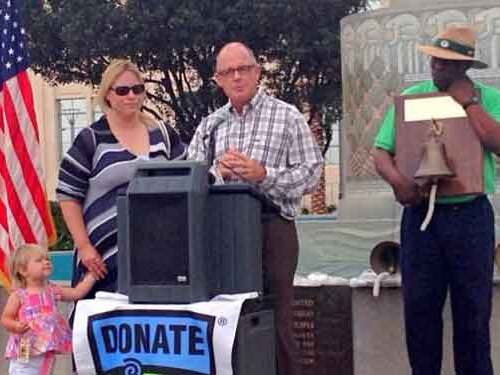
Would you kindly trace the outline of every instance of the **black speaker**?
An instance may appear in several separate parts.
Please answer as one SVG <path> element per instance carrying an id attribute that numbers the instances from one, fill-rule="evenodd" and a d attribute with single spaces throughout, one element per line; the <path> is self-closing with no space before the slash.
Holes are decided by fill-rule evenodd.
<path id="1" fill-rule="evenodd" d="M 129 209 L 132 214 L 129 219 L 130 228 L 137 228 L 129 232 L 130 244 L 141 251 L 130 251 L 130 281 L 132 285 L 186 285 L 190 283 L 189 268 L 190 247 L 188 219 L 188 195 L 184 193 L 176 193 L 174 194 L 153 194 L 142 196 L 134 195 L 129 201 Z"/>
<path id="2" fill-rule="evenodd" d="M 206 260 L 205 215 L 206 198 L 208 190 L 205 164 L 198 162 L 148 162 L 139 166 L 135 176 L 131 181 L 125 195 L 118 197 L 118 237 L 119 291 L 128 295 L 132 303 L 188 303 L 210 299 L 208 280 L 210 276 Z"/>

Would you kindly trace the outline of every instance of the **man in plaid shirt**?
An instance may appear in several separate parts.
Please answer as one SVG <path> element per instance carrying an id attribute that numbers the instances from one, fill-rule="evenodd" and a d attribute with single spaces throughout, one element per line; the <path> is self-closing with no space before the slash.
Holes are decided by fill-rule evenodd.
<path id="1" fill-rule="evenodd" d="M 293 279 L 298 260 L 298 242 L 294 218 L 299 212 L 302 196 L 314 189 L 320 177 L 323 160 L 320 151 L 302 114 L 293 106 L 258 91 L 258 86 L 261 70 L 252 51 L 242 43 L 233 42 L 224 46 L 217 55 L 215 81 L 229 99 L 227 104 L 207 117 L 200 123 L 188 149 L 188 159 L 207 160 L 212 166 L 212 170 L 224 183 L 239 182 L 248 182 L 254 185 L 269 199 L 280 207 L 280 215 L 263 223 L 263 259 L 265 292 L 276 297 L 277 360 L 279 375 L 296 375 L 300 373 L 300 367 L 292 334 L 292 321 Z"/>

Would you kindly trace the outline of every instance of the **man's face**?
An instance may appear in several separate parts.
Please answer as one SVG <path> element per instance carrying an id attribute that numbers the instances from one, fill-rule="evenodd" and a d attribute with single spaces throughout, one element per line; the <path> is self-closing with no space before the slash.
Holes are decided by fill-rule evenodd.
<path id="1" fill-rule="evenodd" d="M 465 77 L 465 72 L 469 66 L 468 62 L 453 60 L 442 59 L 435 57 L 431 57 L 430 64 L 431 72 L 433 81 L 437 88 L 441 91 L 446 91 L 454 81 Z"/>
<path id="2" fill-rule="evenodd" d="M 249 103 L 256 93 L 260 76 L 260 68 L 251 57 L 246 49 L 238 44 L 229 46 L 218 55 L 215 78 L 218 85 L 224 92 L 234 106 L 239 110 L 245 105 Z"/>

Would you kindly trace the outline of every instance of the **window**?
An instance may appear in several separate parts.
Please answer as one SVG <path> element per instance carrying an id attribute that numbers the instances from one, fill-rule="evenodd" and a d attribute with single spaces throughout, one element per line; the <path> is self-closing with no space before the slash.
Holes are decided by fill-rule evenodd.
<path id="1" fill-rule="evenodd" d="M 94 122 L 98 121 L 103 114 L 104 114 L 102 110 L 98 104 L 97 103 L 96 97 L 92 97 L 92 101 L 91 99 L 92 105 L 92 121 Z"/>
<path id="2" fill-rule="evenodd" d="M 58 121 L 60 130 L 60 151 L 61 151 L 60 155 L 64 155 L 81 129 L 88 126 L 87 107 L 87 103 L 85 98 L 63 98 L 61 99 L 57 99 Z"/>
<path id="3" fill-rule="evenodd" d="M 330 144 L 325 156 L 325 164 L 331 164 L 338 165 L 340 158 L 340 141 L 339 124 L 340 123 L 336 122 L 332 124 L 332 136 Z"/>

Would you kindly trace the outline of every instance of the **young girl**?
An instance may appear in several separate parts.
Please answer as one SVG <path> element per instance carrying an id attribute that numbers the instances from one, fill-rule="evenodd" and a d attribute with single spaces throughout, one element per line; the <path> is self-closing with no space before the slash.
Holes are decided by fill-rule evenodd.
<path id="1" fill-rule="evenodd" d="M 71 352 L 71 332 L 68 324 L 57 309 L 56 301 L 75 301 L 87 294 L 97 280 L 91 273 L 87 273 L 82 280 L 75 288 L 58 286 L 48 281 L 52 268 L 46 249 L 37 245 L 30 244 L 22 246 L 15 251 L 10 261 L 10 272 L 15 286 L 6 303 L 1 319 L 3 326 L 11 333 L 8 340 L 6 350 L 6 356 L 10 361 L 9 375 L 40 375 L 51 374 L 55 359 L 54 354 Z"/>

